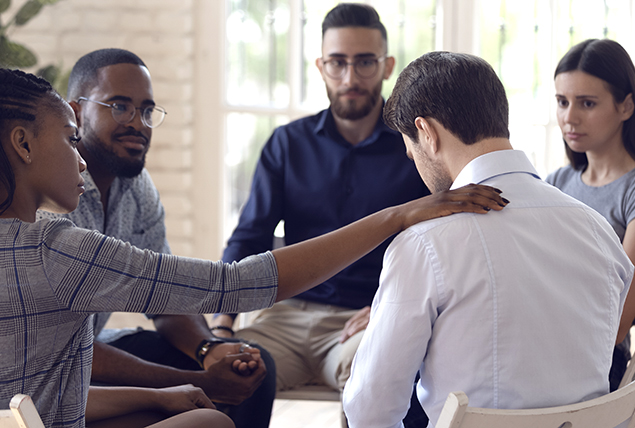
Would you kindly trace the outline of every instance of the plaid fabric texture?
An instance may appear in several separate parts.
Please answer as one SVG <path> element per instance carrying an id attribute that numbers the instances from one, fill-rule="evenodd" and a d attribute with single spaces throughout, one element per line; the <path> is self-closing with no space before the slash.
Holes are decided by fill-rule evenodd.
<path id="1" fill-rule="evenodd" d="M 44 220 L 29 224 L 15 219 L 0 219 L 0 407 L 7 408 L 10 398 L 18 392 L 32 396 L 46 427 L 83 427 L 92 356 L 92 313 L 121 311 L 174 314 L 227 313 L 243 312 L 273 305 L 277 291 L 277 270 L 272 253 L 253 256 L 238 263 L 227 264 L 154 253 L 92 231 L 75 227 L 67 220 Z"/>

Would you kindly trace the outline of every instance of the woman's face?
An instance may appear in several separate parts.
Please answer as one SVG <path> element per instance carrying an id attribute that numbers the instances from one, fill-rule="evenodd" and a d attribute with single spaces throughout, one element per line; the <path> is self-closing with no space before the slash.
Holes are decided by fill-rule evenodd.
<path id="1" fill-rule="evenodd" d="M 38 134 L 34 139 L 31 150 L 32 170 L 31 180 L 38 209 L 42 209 L 53 212 L 66 213 L 76 209 L 80 196 L 84 191 L 84 181 L 80 173 L 86 169 L 86 164 L 76 149 L 77 141 L 77 128 L 73 111 L 66 102 L 60 103 L 61 107 L 55 112 L 50 108 L 41 108 L 37 119 L 41 121 Z"/>
<path id="2" fill-rule="evenodd" d="M 600 153 L 614 148 L 623 146 L 622 137 L 623 122 L 629 118 L 633 113 L 631 93 L 622 103 L 617 103 L 610 91 L 606 82 L 582 71 L 577 70 L 558 74 L 555 79 L 557 110 L 557 119 L 565 141 L 569 148 L 575 152 L 581 152 L 594 151 Z"/>

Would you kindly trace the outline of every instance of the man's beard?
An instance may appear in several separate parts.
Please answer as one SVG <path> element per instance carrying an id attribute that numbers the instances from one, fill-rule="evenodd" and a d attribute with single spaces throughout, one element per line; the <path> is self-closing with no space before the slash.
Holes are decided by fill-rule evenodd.
<path id="1" fill-rule="evenodd" d="M 330 101 L 333 113 L 339 118 L 349 120 L 358 120 L 364 118 L 370 113 L 377 103 L 381 95 L 382 81 L 381 81 L 370 91 L 362 90 L 358 88 L 349 88 L 347 91 L 352 90 L 358 91 L 367 96 L 366 102 L 357 108 L 354 100 L 350 100 L 347 102 L 342 101 L 340 96 L 346 93 L 346 91 L 340 92 L 332 91 L 327 86 L 327 94 Z"/>
<path id="2" fill-rule="evenodd" d="M 101 139 L 97 137 L 89 124 L 85 122 L 85 131 L 82 140 L 83 146 L 100 165 L 118 177 L 131 178 L 138 176 L 143 170 L 145 163 L 146 150 L 141 159 L 126 159 L 118 156 L 112 148 L 107 146 Z M 122 136 L 132 134 L 137 134 L 136 131 L 117 135 Z"/>
<path id="3" fill-rule="evenodd" d="M 425 170 L 421 175 L 425 177 L 424 182 L 432 194 L 448 190 L 452 187 L 453 181 L 450 174 L 442 163 L 431 159 L 422 151 L 422 165 Z"/>

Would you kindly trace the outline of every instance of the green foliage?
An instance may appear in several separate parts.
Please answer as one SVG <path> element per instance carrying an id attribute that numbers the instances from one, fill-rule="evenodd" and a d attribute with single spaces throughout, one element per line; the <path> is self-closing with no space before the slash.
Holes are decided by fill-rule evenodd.
<path id="1" fill-rule="evenodd" d="M 21 68 L 34 66 L 37 62 L 36 56 L 26 47 L 20 44 L 12 42 L 4 35 L 0 35 L 0 66 L 7 68 Z"/>
<path id="2" fill-rule="evenodd" d="M 36 66 L 38 61 L 36 56 L 30 49 L 23 45 L 9 40 L 8 33 L 13 28 L 23 26 L 40 13 L 43 7 L 47 5 L 53 5 L 61 0 L 27 0 L 11 18 L 0 17 L 0 67 L 11 68 L 18 68 L 22 69 Z M 55 65 L 47 65 L 39 69 L 36 73 L 39 76 L 44 78 L 54 85 L 59 92 L 64 95 L 66 82 L 63 80 L 68 77 L 68 72 L 63 73 L 59 67 Z M 6 13 L 12 4 L 12 0 L 0 0 L 0 14 Z"/>
<path id="3" fill-rule="evenodd" d="M 0 13 L 4 13 L 10 6 L 11 4 L 11 0 L 0 0 Z"/>
<path id="4" fill-rule="evenodd" d="M 14 25 L 21 26 L 27 23 L 28 21 L 39 13 L 43 5 L 40 1 L 36 0 L 28 0 L 19 10 L 15 16 Z"/>

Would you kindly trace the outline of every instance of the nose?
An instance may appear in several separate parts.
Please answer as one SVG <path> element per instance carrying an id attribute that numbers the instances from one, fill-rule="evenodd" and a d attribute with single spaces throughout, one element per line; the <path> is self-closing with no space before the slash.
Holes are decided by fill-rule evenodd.
<path id="1" fill-rule="evenodd" d="M 352 63 L 348 63 L 345 68 L 344 73 L 342 77 L 342 82 L 346 84 L 348 86 L 357 79 L 357 75 L 354 69 L 354 65 Z"/>
<path id="2" fill-rule="evenodd" d="M 85 171 L 87 167 L 87 165 L 85 161 L 79 152 L 76 150 L 78 161 L 78 165 L 80 173 Z"/>
<path id="3" fill-rule="evenodd" d="M 127 125 L 132 127 L 139 131 L 146 129 L 151 129 L 143 123 L 142 118 L 143 111 L 137 109 L 132 119 Z"/>
<path id="4" fill-rule="evenodd" d="M 566 109 L 563 116 L 564 122 L 574 124 L 578 122 L 578 115 L 576 110 L 573 104 L 570 104 Z"/>

